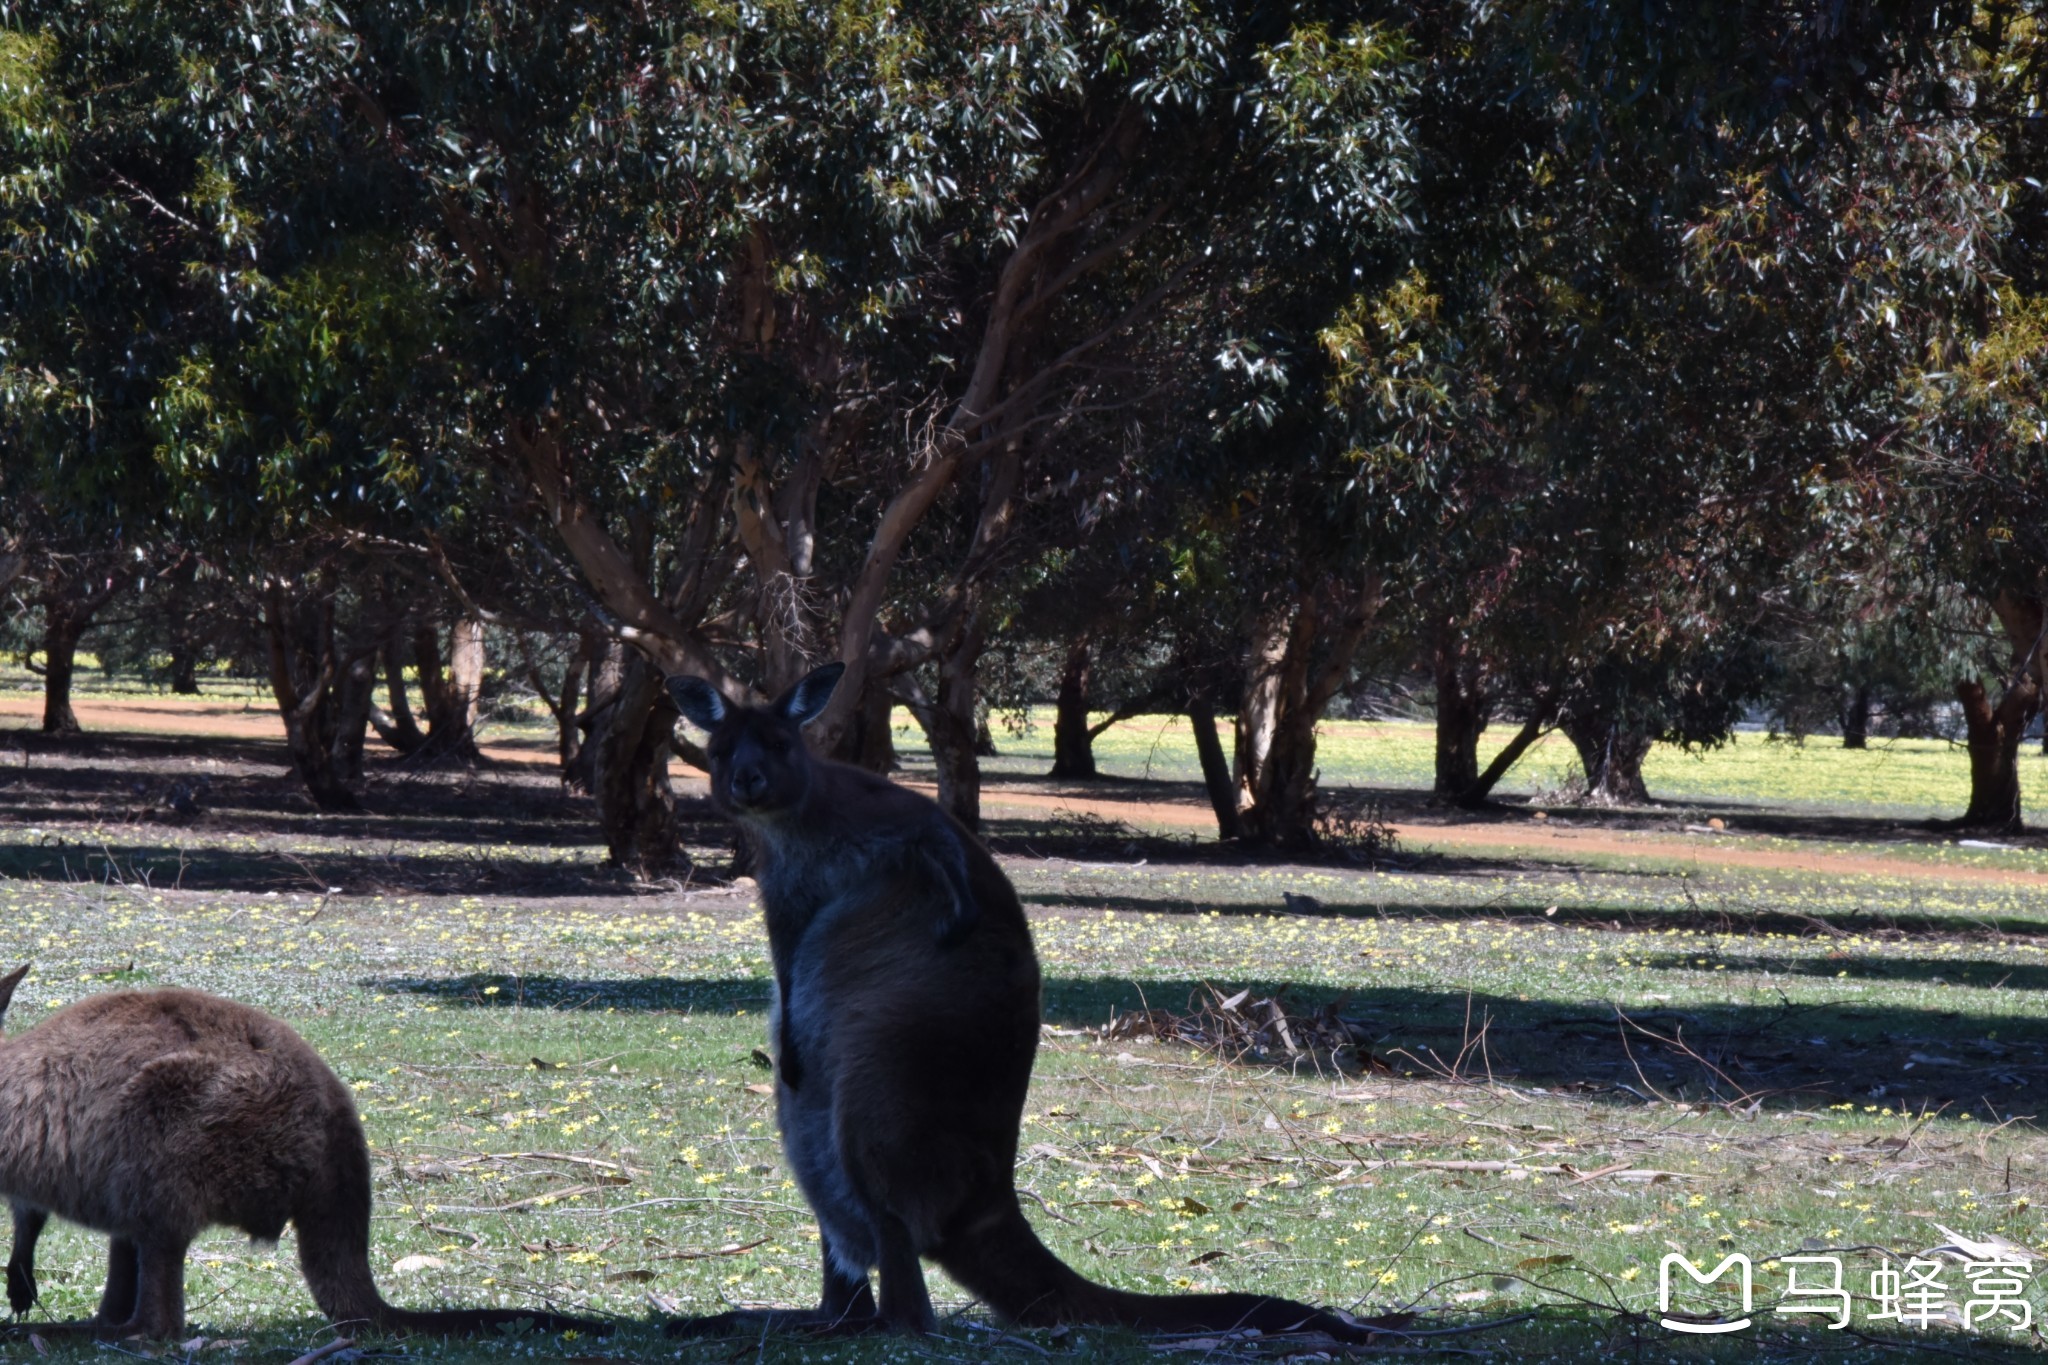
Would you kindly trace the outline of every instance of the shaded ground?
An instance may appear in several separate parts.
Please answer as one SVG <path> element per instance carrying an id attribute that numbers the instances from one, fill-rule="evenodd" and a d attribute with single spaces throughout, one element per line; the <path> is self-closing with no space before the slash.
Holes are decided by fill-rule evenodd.
<path id="1" fill-rule="evenodd" d="M 1348 798 L 1371 803 L 1410 850 L 1528 852 L 1547 859 L 1632 858 L 1672 864 L 2048 886 L 2048 866 L 2039 835 L 2002 840 L 2011 852 L 1965 850 L 1955 836 L 1920 822 L 1886 816 L 1786 811 L 1722 802 L 1692 802 L 1677 808 L 1610 810 L 1515 804 L 1470 813 L 1438 807 L 1414 790 L 1363 789 Z M 0 813 L 28 821 L 137 821 L 177 816 L 165 803 L 179 778 L 204 784 L 199 804 L 254 829 L 367 838 L 385 828 L 373 814 L 351 828 L 344 817 L 317 817 L 290 773 L 276 714 L 255 705 L 173 698 L 81 700 L 76 708 L 89 732 L 83 739 L 50 741 L 31 730 L 0 731 Z M 415 770 L 372 737 L 366 805 L 404 807 L 412 836 L 476 844 L 559 841 L 558 820 L 591 821 L 587 804 L 559 793 L 552 737 L 532 728 L 486 734 L 481 770 Z M 985 781 L 984 812 L 996 837 L 1020 839 L 1033 821 L 1057 821 L 1065 837 L 1113 843 L 1116 832 L 1087 822 L 1202 840 L 1213 836 L 1213 818 L 1196 783 L 1112 778 L 1076 784 L 992 772 Z M 678 761 L 670 766 L 679 794 L 702 797 L 702 774 Z M 39 716 L 38 699 L 0 696 L 0 718 Z M 1825 842 L 1859 845 L 1849 850 L 1811 847 Z M 913 768 L 905 780 L 930 792 Z M 708 821 L 709 813 L 693 805 L 689 818 Z"/>
<path id="2" fill-rule="evenodd" d="M 1431 1325 L 1506 1321 L 1455 1346 L 1524 1360 L 1645 1359 L 1881 1359 L 1925 1350 L 2008 1359 L 2038 1339 L 1957 1324 L 1916 1335 L 1868 1318 L 1867 1278 L 1895 1257 L 1931 1252 L 1952 1229 L 2047 1251 L 2048 1144 L 2034 1121 L 2048 1080 L 2048 908 L 2040 850 L 1966 850 L 1934 831 L 1881 817 L 1700 806 L 1614 814 L 1513 808 L 1453 819 L 1409 791 L 1368 791 L 1402 836 L 1391 859 L 1251 860 L 1208 839 L 1199 790 L 1175 781 L 1063 785 L 1000 772 L 989 783 L 990 838 L 1030 910 L 1046 974 L 1046 1025 L 1016 1177 L 1047 1243 L 1091 1276 L 1140 1289 L 1255 1288 L 1372 1310 L 1416 1306 Z M 603 867 L 590 803 L 561 791 L 543 728 L 491 736 L 483 767 L 418 770 L 375 748 L 361 815 L 319 816 L 298 791 L 267 712 L 169 702 L 87 708 L 86 720 L 162 727 L 60 742 L 0 732 L 0 963 L 34 959 L 15 1023 L 91 991 L 148 982 L 203 986 L 275 1010 L 303 1030 L 357 1092 L 378 1164 L 375 1266 L 394 1300 L 550 1303 L 627 1318 L 616 1344 L 537 1343 L 543 1358 L 626 1360 L 676 1354 L 645 1322 L 656 1314 L 807 1301 L 815 1291 L 815 1230 L 778 1155 L 759 1050 L 769 967 L 751 883 L 724 879 L 727 834 L 690 795 L 688 836 L 704 880 L 637 888 Z M 1858 1323 L 1845 1334 L 1770 1315 L 1773 1276 L 1760 1276 L 1758 1327 L 1726 1342 L 1682 1342 L 1655 1323 L 1658 1263 L 1676 1249 L 1708 1266 L 1731 1249 L 1766 1257 L 1838 1250 L 1855 1276 Z M 215 1236 L 192 1259 L 193 1321 L 223 1362 L 288 1360 L 322 1338 L 290 1255 Z M 936 1275 L 946 1334 L 931 1343 L 740 1342 L 686 1350 L 685 1359 L 1152 1361 L 1160 1345 L 1096 1333 L 1000 1335 Z M 1160 1039 L 1161 1021 L 1220 1008 L 1272 1009 L 1305 1044 L 1231 1051 Z M 46 1316 L 89 1311 L 103 1262 L 94 1238 L 60 1229 L 46 1239 Z M 526 1343 L 407 1348 L 466 1361 L 531 1356 Z M 1686 1290 L 1688 1311 L 1718 1314 L 1716 1292 Z M 1250 1348 L 1209 1342 L 1193 1354 L 1234 1360 Z M 2048 1313 L 2048 1272 L 2028 1301 Z M 1685 833 L 1719 814 L 1728 833 Z"/>

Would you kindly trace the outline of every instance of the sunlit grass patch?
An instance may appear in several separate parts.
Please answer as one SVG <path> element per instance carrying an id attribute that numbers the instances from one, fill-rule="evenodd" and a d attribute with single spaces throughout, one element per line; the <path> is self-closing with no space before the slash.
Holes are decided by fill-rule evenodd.
<path id="1" fill-rule="evenodd" d="M 1008 866 L 1032 910 L 1046 973 L 1047 1033 L 1022 1135 L 1018 1180 L 1040 1233 L 1085 1274 L 1138 1290 L 1251 1288 L 1376 1312 L 1413 1307 L 1431 1327 L 1541 1313 L 1458 1344 L 1540 1358 L 1586 1358 L 1620 1349 L 1734 1360 L 1852 1344 L 1796 1320 L 1767 1318 L 1737 1343 L 1680 1344 L 1655 1323 L 1659 1262 L 1676 1249 L 1708 1265 L 1734 1249 L 1764 1260 L 1808 1248 L 1932 1248 L 1947 1229 L 2036 1247 L 2047 1148 L 2028 1119 L 2048 1072 L 2048 902 L 2034 888 L 1772 871 L 1648 868 L 1596 859 L 1392 870 L 1017 857 Z M 0 961 L 36 960 L 11 1019 L 26 1028 L 56 1004 L 127 984 L 198 985 L 275 1011 L 306 1034 L 356 1092 L 376 1157 L 375 1268 L 389 1298 L 404 1305 L 545 1303 L 627 1321 L 615 1343 L 514 1340 L 402 1349 L 437 1355 L 711 1359 L 733 1348 L 668 1344 L 650 1325 L 657 1316 L 813 1300 L 816 1230 L 780 1159 L 759 1050 L 770 986 L 765 937 L 743 887 L 634 897 L 172 892 L 131 883 L 0 880 Z M 192 1333 L 230 1343 L 195 1358 L 284 1360 L 324 1338 L 286 1235 L 275 1250 L 217 1233 L 200 1244 L 190 1270 Z M 1227 1062 L 1181 1045 L 1102 1036 L 1115 1014 L 1248 988 L 1357 1022 L 1363 1045 L 1285 1066 Z M 762 1358 L 868 1360 L 980 1355 L 1158 1359 L 1150 1344 L 1094 1329 L 1003 1344 L 935 1273 L 948 1334 L 933 1343 L 769 1343 Z M 103 1276 L 99 1241 L 71 1229 L 46 1242 L 43 1319 L 88 1312 Z M 1875 1253 L 1842 1252 L 1867 1282 Z"/>

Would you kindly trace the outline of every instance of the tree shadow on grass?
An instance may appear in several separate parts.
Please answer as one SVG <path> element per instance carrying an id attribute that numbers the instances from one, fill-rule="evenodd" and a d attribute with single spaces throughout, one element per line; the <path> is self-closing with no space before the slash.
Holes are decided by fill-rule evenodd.
<path id="1" fill-rule="evenodd" d="M 1098 1030 L 1119 1017 L 1153 1009 L 1180 1013 L 1213 1000 L 1212 987 L 1283 999 L 1291 1013 L 1309 1014 L 1329 1005 L 1366 1032 L 1374 1070 L 1360 1079 L 1379 1084 L 1388 1078 L 1495 1080 L 1629 1107 L 1649 1099 L 1762 1104 L 1768 1110 L 1842 1103 L 1970 1114 L 1987 1121 L 2032 1114 L 2048 1076 L 2048 1020 L 1883 1004 L 1761 1004 L 1727 1001 L 1628 1012 L 1625 1020 L 1609 1003 L 1364 985 L 1346 992 L 1266 980 L 1195 981 L 1053 976 L 1044 983 L 1044 1019 L 1060 1029 Z M 427 997 L 447 1006 L 489 1009 L 664 1011 L 729 1015 L 765 1009 L 770 985 L 754 978 L 588 978 L 470 974 L 456 977 L 388 976 L 360 982 L 368 989 Z M 1303 1061 L 1326 1074 L 1360 1074 L 1360 1060 L 1342 1053 Z M 1932 1065 L 1923 1054 L 1932 1043 L 1945 1054 Z M 1103 1048 L 1119 1051 L 1131 1044 L 1109 1039 Z"/>
<path id="2" fill-rule="evenodd" d="M 1643 965 L 1656 970 L 1701 970 L 1700 962 L 1732 971 L 1860 980 L 1917 981 L 1933 984 L 2022 991 L 2048 991 L 2048 965 L 2018 964 L 1994 960 L 1836 953 L 1809 958 L 1746 954 L 1711 956 L 1696 954 L 1654 954 L 1641 959 Z"/>
<path id="3" fill-rule="evenodd" d="M 596 842 L 600 836 L 593 802 L 565 792 L 553 768 L 492 763 L 420 767 L 390 754 L 367 758 L 361 813 L 317 813 L 291 770 L 288 752 L 281 743 L 192 737 L 121 736 L 97 736 L 12 750 L 0 737 L 0 819 L 29 826 L 115 823 L 160 825 L 180 830 L 194 843 L 226 835 L 268 837 L 313 835 L 345 839 L 529 847 Z M 709 820 L 708 803 L 686 799 L 680 803 L 686 818 Z"/>
<path id="4" fill-rule="evenodd" d="M 1226 916 L 1279 916 L 1333 919 L 1428 921 L 1472 921 L 1585 926 L 1632 933 L 1684 929 L 1731 934 L 1777 933 L 1804 936 L 1933 934 L 1960 938 L 2048 937 L 2048 905 L 2039 917 L 2012 915 L 1960 915 L 1853 907 L 1795 912 L 1697 903 L 1619 907 L 1530 900 L 1494 900 L 1476 906 L 1425 902 L 1298 899 L 1291 902 L 1232 902 L 1115 894 L 1033 892 L 1020 896 L 1026 904 L 1057 908 L 1179 915 L 1215 913 Z"/>
<path id="5" fill-rule="evenodd" d="M 271 851 L 261 848 L 68 841 L 0 842 L 0 877 L 78 885 L 115 884 L 157 891 L 258 892 L 366 895 L 397 893 L 440 895 L 499 894 L 538 898 L 573 896 L 620 896 L 634 884 L 625 873 L 590 860 L 523 856 L 515 849 L 458 849 L 416 854 L 404 843 L 379 841 L 364 847 Z M 686 842 L 703 844 L 686 829 Z"/>

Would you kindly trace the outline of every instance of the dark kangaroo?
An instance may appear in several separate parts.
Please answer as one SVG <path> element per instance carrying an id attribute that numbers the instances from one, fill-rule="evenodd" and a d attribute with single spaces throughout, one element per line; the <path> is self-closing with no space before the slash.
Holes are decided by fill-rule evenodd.
<path id="1" fill-rule="evenodd" d="M 297 1230 L 302 1271 L 317 1304 L 333 1321 L 440 1334 L 481 1332 L 506 1324 L 604 1332 L 605 1324 L 527 1309 L 408 1312 L 385 1303 L 370 1272 L 371 1170 L 368 1146 L 348 1088 L 302 1038 L 279 1020 L 245 1005 L 187 989 L 99 994 L 69 1006 L 19 1036 L 0 1038 L 0 1193 L 13 1209 L 14 1247 L 7 1268 L 8 1303 L 18 1315 L 35 1302 L 34 1249 L 51 1214 L 110 1235 L 108 1280 L 95 1318 L 54 1328 L 106 1337 L 176 1338 L 184 1329 L 184 1262 L 189 1243 L 208 1226 L 227 1225 L 273 1242 L 289 1221 Z M 26 965 L 0 980 L 0 1021 L 26 971 Z"/>
<path id="2" fill-rule="evenodd" d="M 1160 1330 L 1318 1331 L 1351 1342 L 1373 1339 L 1374 1324 L 1289 1300 L 1246 1293 L 1151 1295 L 1120 1291 L 1082 1278 L 1041 1243 L 1022 1213 L 1013 1179 L 1020 1121 L 1040 1030 L 1040 972 L 1026 918 L 1014 889 L 981 843 L 933 802 L 866 771 L 810 757 L 799 732 L 824 709 L 843 669 L 835 663 L 814 671 L 768 707 L 733 705 L 698 678 L 668 680 L 680 713 L 709 733 L 712 801 L 751 833 L 777 988 L 773 1021 L 777 1112 L 788 1164 L 819 1220 L 824 1260 L 822 1303 L 814 1310 L 726 1314 L 671 1323 L 676 1335 L 792 1325 L 827 1330 L 931 1331 L 936 1326 L 920 1259 L 928 1257 L 1005 1319 L 1020 1324 L 1097 1323 Z"/>

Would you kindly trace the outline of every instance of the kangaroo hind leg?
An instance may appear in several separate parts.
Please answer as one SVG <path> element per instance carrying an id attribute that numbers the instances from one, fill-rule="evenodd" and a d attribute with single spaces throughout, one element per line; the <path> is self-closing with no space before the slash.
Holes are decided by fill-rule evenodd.
<path id="1" fill-rule="evenodd" d="M 97 1323 L 106 1326 L 126 1324 L 136 1316 L 139 1276 L 139 1254 L 135 1243 L 127 1237 L 115 1236 L 109 1241 L 107 1278 L 96 1319 Z"/>
<path id="2" fill-rule="evenodd" d="M 100 1323 L 97 1334 L 103 1339 L 119 1339 L 138 1336 L 158 1340 L 176 1339 L 184 1329 L 184 1281 L 186 1241 L 135 1243 L 136 1288 L 133 1315 L 123 1323 Z"/>
<path id="3" fill-rule="evenodd" d="M 13 1243 L 6 1273 L 7 1292 L 10 1309 L 17 1315 L 26 1313 L 39 1296 L 34 1271 L 34 1263 L 37 1242 L 48 1220 L 47 1211 L 16 1204 L 13 1209 Z"/>

